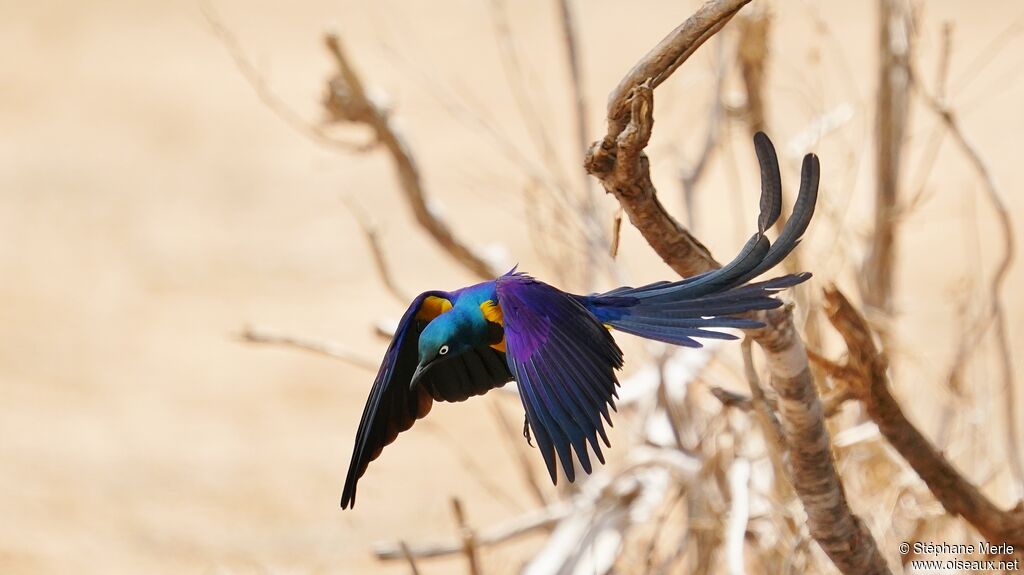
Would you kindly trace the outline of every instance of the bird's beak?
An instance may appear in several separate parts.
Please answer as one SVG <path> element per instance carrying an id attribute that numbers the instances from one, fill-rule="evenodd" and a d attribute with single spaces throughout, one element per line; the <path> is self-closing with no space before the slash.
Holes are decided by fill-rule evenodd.
<path id="1" fill-rule="evenodd" d="M 420 379 L 424 376 L 427 371 L 432 365 L 428 363 L 429 364 L 418 364 L 412 376 L 410 384 L 410 390 L 414 389 L 417 385 Z"/>

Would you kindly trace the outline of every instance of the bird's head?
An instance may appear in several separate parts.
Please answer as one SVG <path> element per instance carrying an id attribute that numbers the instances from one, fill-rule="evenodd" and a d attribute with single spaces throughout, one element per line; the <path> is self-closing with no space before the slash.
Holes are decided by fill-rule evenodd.
<path id="1" fill-rule="evenodd" d="M 475 347 L 475 333 L 467 319 L 462 317 L 458 311 L 454 311 L 442 314 L 430 322 L 419 336 L 418 347 L 418 364 L 410 383 L 411 388 L 415 387 L 424 374 L 431 368 L 441 363 L 464 353 Z"/>

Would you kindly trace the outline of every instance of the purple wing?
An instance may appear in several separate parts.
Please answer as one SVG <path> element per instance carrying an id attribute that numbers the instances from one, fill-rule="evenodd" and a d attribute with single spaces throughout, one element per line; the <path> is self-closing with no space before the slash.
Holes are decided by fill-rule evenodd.
<path id="1" fill-rule="evenodd" d="M 605 327 L 575 299 L 568 294 L 523 274 L 514 273 L 503 276 L 496 281 L 497 300 L 503 312 L 507 363 L 518 386 L 529 424 L 535 436 L 553 482 L 557 482 L 555 457 L 556 453 L 568 480 L 574 481 L 573 450 L 584 471 L 590 473 L 592 468 L 587 449 L 588 442 L 600 462 L 604 461 L 597 435 L 610 447 L 602 422 L 602 417 L 611 425 L 608 408 L 613 407 L 618 382 L 614 371 L 622 366 L 622 353 Z"/>
<path id="2" fill-rule="evenodd" d="M 431 395 L 425 386 L 419 386 L 414 390 L 409 389 L 409 383 L 418 361 L 417 347 L 420 328 L 416 316 L 429 296 L 450 299 L 450 295 L 444 292 L 430 291 L 417 296 L 401 319 L 377 374 L 361 418 L 341 501 L 341 508 L 346 508 L 354 504 L 358 479 L 364 474 L 369 463 L 380 455 L 384 447 L 394 441 L 399 433 L 409 429 L 417 419 L 424 417 L 430 410 L 432 403 Z"/>

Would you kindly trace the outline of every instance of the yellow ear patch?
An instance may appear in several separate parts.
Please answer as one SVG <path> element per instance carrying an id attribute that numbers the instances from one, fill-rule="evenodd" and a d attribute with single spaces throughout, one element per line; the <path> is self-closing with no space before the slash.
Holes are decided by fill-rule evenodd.
<path id="1" fill-rule="evenodd" d="M 492 300 L 487 300 L 479 305 L 484 317 L 488 322 L 503 326 L 503 313 L 501 308 L 497 303 Z M 506 353 L 506 344 L 503 336 L 500 342 L 490 345 L 490 347 L 503 353 Z"/>
<path id="2" fill-rule="evenodd" d="M 486 320 L 499 325 L 503 325 L 503 313 L 499 305 L 492 300 L 486 300 L 479 306 Z"/>
<path id="3" fill-rule="evenodd" d="M 452 305 L 450 301 L 444 298 L 436 296 L 427 296 L 424 300 L 415 316 L 417 320 L 431 320 L 444 313 L 452 309 Z"/>

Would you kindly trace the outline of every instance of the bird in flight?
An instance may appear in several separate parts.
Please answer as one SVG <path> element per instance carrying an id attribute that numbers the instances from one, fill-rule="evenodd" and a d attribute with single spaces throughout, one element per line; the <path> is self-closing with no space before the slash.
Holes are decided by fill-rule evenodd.
<path id="1" fill-rule="evenodd" d="M 615 410 L 617 372 L 623 365 L 623 354 L 611 333 L 615 331 L 686 347 L 701 347 L 696 338 L 733 339 L 737 337 L 712 328 L 759 329 L 763 324 L 743 313 L 782 306 L 773 294 L 809 279 L 810 273 L 793 274 L 755 283 L 748 282 L 780 263 L 798 244 L 812 217 L 817 197 L 819 162 L 812 153 L 803 159 L 800 190 L 791 216 L 774 244 L 764 236 L 781 214 L 781 182 L 775 148 L 762 132 L 753 138 L 763 180 L 757 231 L 733 261 L 721 268 L 675 282 L 665 281 L 639 287 L 622 287 L 600 294 L 572 295 L 515 270 L 493 280 L 453 291 L 427 291 L 415 298 L 401 319 L 379 369 L 360 420 L 341 501 L 342 509 L 354 506 L 357 482 L 372 461 L 402 432 L 427 415 L 434 401 L 460 402 L 515 380 L 526 415 L 526 426 L 531 430 L 553 482 L 557 482 L 556 466 L 559 461 L 569 482 L 575 479 L 573 455 L 587 474 L 592 470 L 588 444 L 601 464 L 605 460 L 598 438 L 610 448 L 603 423 L 612 424 L 609 409 Z"/>

